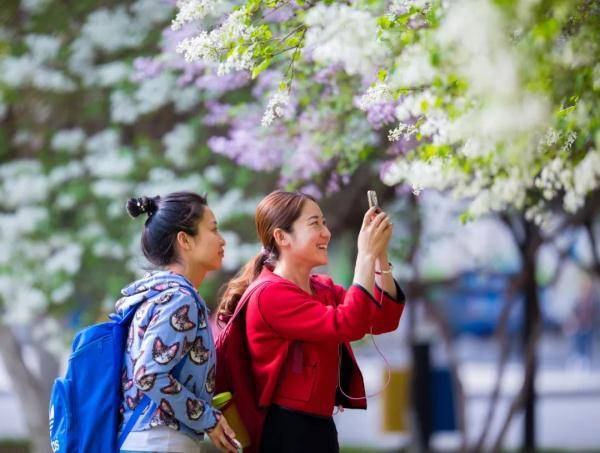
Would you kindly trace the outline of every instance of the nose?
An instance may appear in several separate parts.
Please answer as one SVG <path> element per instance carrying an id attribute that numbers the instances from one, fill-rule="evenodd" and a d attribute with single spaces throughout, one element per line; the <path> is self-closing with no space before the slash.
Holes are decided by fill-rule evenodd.
<path id="1" fill-rule="evenodd" d="M 327 226 L 324 226 L 322 232 L 322 236 L 327 238 L 329 240 L 331 237 L 331 233 Z"/>

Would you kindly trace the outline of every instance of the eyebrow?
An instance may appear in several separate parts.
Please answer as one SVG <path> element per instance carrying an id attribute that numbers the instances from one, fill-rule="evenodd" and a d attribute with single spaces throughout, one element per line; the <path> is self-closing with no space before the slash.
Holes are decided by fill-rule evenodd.
<path id="1" fill-rule="evenodd" d="M 324 220 L 325 217 L 324 216 L 314 215 L 306 219 L 306 221 L 310 221 L 311 220 L 316 219 L 318 220 L 321 216 Z"/>

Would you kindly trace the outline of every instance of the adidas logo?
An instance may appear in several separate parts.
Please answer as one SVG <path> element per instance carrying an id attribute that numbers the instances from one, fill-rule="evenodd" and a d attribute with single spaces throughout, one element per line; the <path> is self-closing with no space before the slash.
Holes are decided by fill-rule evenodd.
<path id="1" fill-rule="evenodd" d="M 49 429 L 51 433 L 53 429 L 54 419 L 54 406 L 53 404 L 50 408 L 49 415 Z"/>

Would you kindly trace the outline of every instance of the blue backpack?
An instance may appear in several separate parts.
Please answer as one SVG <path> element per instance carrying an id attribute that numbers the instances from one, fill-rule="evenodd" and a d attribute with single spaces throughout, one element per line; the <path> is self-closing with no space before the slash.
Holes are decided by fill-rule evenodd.
<path id="1" fill-rule="evenodd" d="M 49 419 L 50 441 L 52 453 L 117 453 L 139 417 L 151 401 L 145 394 L 118 437 L 119 411 L 122 402 L 121 385 L 121 374 L 129 326 L 139 304 L 131 306 L 123 316 L 117 313 L 109 315 L 111 320 L 88 327 L 79 332 L 74 339 L 65 377 L 56 379 L 50 396 Z M 186 360 L 181 360 L 172 371 L 173 377 L 177 378 Z M 191 291 L 195 298 L 198 303 L 195 291 Z"/>

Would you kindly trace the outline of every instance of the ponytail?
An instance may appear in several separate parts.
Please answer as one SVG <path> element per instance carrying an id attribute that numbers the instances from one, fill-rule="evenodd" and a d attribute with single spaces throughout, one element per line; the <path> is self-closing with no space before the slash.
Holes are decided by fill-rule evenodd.
<path id="1" fill-rule="evenodd" d="M 220 300 L 217 311 L 217 321 L 221 326 L 225 325 L 234 313 L 238 303 L 246 290 L 254 280 L 256 280 L 262 271 L 265 264 L 268 260 L 268 254 L 261 252 L 243 266 L 243 268 L 228 282 L 224 292 Z"/>

